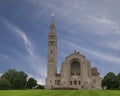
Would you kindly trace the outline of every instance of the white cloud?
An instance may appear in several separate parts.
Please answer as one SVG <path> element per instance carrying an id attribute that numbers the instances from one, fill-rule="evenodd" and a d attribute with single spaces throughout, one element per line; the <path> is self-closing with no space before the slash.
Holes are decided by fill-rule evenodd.
<path id="1" fill-rule="evenodd" d="M 15 60 L 6 54 L 0 53 L 0 61 L 4 62 L 8 62 L 6 63 L 10 65 L 8 66 L 14 67 L 18 66 L 16 65 L 17 63 Z"/>
<path id="2" fill-rule="evenodd" d="M 115 16 L 111 7 L 115 7 L 116 7 L 114 2 L 112 1 L 104 1 L 104 0 L 99 2 L 95 1 L 84 0 L 86 1 L 80 0 L 81 1 L 75 0 L 74 1 L 70 0 L 69 2 L 66 0 L 67 1 L 60 0 L 62 1 L 53 1 L 49 2 L 45 1 L 46 2 L 42 2 L 38 0 L 35 1 L 31 0 L 27 2 L 29 2 L 33 4 L 35 6 L 37 6 L 37 10 L 35 11 L 34 12 L 34 16 L 38 17 L 37 20 L 40 19 L 41 10 L 44 16 L 44 12 L 48 11 L 48 15 L 50 11 L 52 14 L 52 9 L 55 13 L 56 16 L 61 19 L 63 23 L 61 26 L 57 26 L 63 28 L 61 29 L 67 28 L 67 30 L 71 30 L 68 32 L 72 32 L 73 27 L 75 27 L 73 31 L 79 33 L 81 32 L 77 32 L 76 29 L 82 30 L 81 29 L 81 24 L 84 27 L 83 25 L 85 24 L 85 28 L 90 28 L 90 32 L 91 32 L 98 35 L 105 36 L 111 33 L 113 34 L 120 33 L 118 29 L 119 29 L 117 22 L 118 20 L 115 21 L 115 19 L 111 17 L 114 16 Z M 40 4 L 45 6 L 41 9 L 41 6 L 38 5 L 40 5 Z M 111 8 L 111 10 L 109 9 L 110 8 Z M 35 17 L 33 18 L 36 19 Z M 116 8 L 112 8 L 114 9 Z"/>
<path id="3" fill-rule="evenodd" d="M 45 78 L 35 77 L 37 81 L 38 84 L 45 85 Z"/>
<path id="4" fill-rule="evenodd" d="M 17 35 L 21 37 L 24 42 L 26 49 L 31 56 L 33 56 L 33 52 L 31 43 L 26 34 L 24 33 L 26 32 L 24 32 L 17 27 L 11 24 L 4 19 L 4 23 L 11 29 L 11 32 L 15 32 L 12 34 L 17 33 Z"/>
<path id="5" fill-rule="evenodd" d="M 23 38 L 25 46 L 30 55 L 32 56 L 33 54 L 31 43 L 29 39 L 28 38 L 25 33 L 17 29 L 16 28 L 16 33 L 17 31 L 19 35 Z"/>
<path id="6" fill-rule="evenodd" d="M 109 19 L 104 17 L 105 18 L 100 18 L 93 16 L 88 15 L 86 16 L 89 20 L 90 19 L 91 22 L 103 24 L 102 26 L 105 25 L 114 25 L 117 24 L 113 21 Z"/>
<path id="7" fill-rule="evenodd" d="M 104 43 L 104 47 L 111 48 L 111 49 L 120 51 L 120 41 L 118 40 L 114 40 L 116 41 L 106 42 Z"/>
<path id="8" fill-rule="evenodd" d="M 116 26 L 112 26 L 113 31 L 116 35 L 120 35 L 120 30 L 119 26 L 118 28 L 119 24 L 114 25 Z"/>
<path id="9" fill-rule="evenodd" d="M 34 48 L 33 43 L 29 40 L 27 35 L 26 35 L 24 31 L 21 30 L 17 27 L 10 23 L 4 19 L 3 20 L 3 21 L 14 35 L 17 36 L 21 37 L 21 40 L 23 40 L 23 42 L 25 46 L 25 47 L 28 52 L 30 56 L 25 57 L 27 62 L 31 65 L 29 65 L 30 67 L 30 71 L 32 69 L 33 72 L 35 72 L 35 74 L 39 74 L 41 77 L 42 78 L 36 77 L 39 81 L 41 83 L 45 82 L 41 80 L 44 80 L 42 79 L 46 77 L 46 72 L 45 68 L 46 70 L 45 66 L 46 62 L 45 58 L 43 58 L 43 57 L 39 55 L 39 56 L 34 52 Z M 45 65 L 42 65 L 43 64 Z"/>
<path id="10" fill-rule="evenodd" d="M 98 16 L 86 15 L 87 21 L 90 27 L 92 27 L 92 31 L 90 31 L 97 35 L 105 36 L 109 35 L 108 39 L 110 37 L 111 39 L 111 37 L 116 35 L 116 36 L 120 34 L 120 32 L 119 23 L 113 19 L 112 21 L 109 16 L 102 16 L 104 17 Z"/>
<path id="11" fill-rule="evenodd" d="M 2 76 L 2 73 L 0 73 L 0 76 Z"/>
<path id="12" fill-rule="evenodd" d="M 109 10 L 109 9 L 108 5 L 112 6 L 110 5 L 112 4 L 114 8 L 115 6 L 111 3 L 107 4 L 104 2 L 110 2 L 108 1 L 100 1 L 101 2 L 103 3 L 99 4 L 99 1 L 93 2 L 94 1 L 84 0 L 86 1 L 80 0 L 81 1 L 76 0 L 74 1 L 70 0 L 68 3 L 68 0 L 63 0 L 54 2 L 54 0 L 49 2 L 50 1 L 46 1 L 42 2 L 39 0 L 27 0 L 27 1 L 32 3 L 30 4 L 33 11 L 30 11 L 31 15 L 28 16 L 29 19 L 29 17 L 36 20 L 37 21 L 41 20 L 41 16 L 39 15 L 45 15 L 49 14 L 48 10 L 49 11 L 52 11 L 53 8 L 56 15 L 62 23 L 64 25 L 57 26 L 62 28 L 64 27 L 67 29 L 65 30 L 68 35 L 70 31 L 71 32 L 75 35 L 75 38 L 77 34 L 79 38 L 79 34 L 80 35 L 85 33 L 80 33 L 81 29 L 87 29 L 88 27 L 90 28 L 89 32 L 94 32 L 94 34 L 99 34 L 107 36 L 109 35 L 111 37 L 104 37 L 111 40 L 112 35 L 115 35 L 114 34 L 115 33 L 119 34 L 120 32 L 119 28 L 117 24 L 112 17 L 111 20 L 109 17 L 111 17 L 114 15 L 112 9 L 109 16 L 105 14 L 107 14 Z M 27 34 L 16 26 L 12 25 L 14 24 L 8 23 L 6 20 L 6 23 L 11 30 L 15 35 L 15 33 L 25 42 L 23 42 L 25 46 L 28 53 L 29 53 L 30 57 L 25 58 L 30 60 L 28 61 L 30 62 L 33 69 L 43 77 L 47 76 L 46 75 L 46 73 L 45 66 L 41 64 L 47 64 L 46 59 L 39 56 L 34 52 L 34 48 L 33 44 L 29 39 L 27 35 Z M 63 49 L 62 51 L 65 50 L 66 47 L 67 51 L 76 49 L 79 50 L 81 49 L 92 55 L 96 56 L 105 60 L 113 62 L 120 62 L 117 57 L 106 54 L 105 53 L 103 54 L 99 52 L 82 48 L 76 43 L 74 43 L 75 41 L 71 42 L 66 42 L 66 44 L 62 45 Z M 119 43 L 114 43 L 116 44 L 111 43 L 111 44 L 105 45 L 112 48 L 119 49 Z M 102 47 L 105 43 L 104 42 L 100 42 L 103 44 Z M 105 5 L 101 7 L 101 4 L 103 4 Z M 72 36 L 68 39 L 71 39 L 73 35 L 70 35 Z M 61 56 L 65 56 L 67 53 L 65 55 L 61 54 Z M 79 28 L 79 30 L 76 30 L 76 28 Z M 71 47 L 69 47 L 65 45 L 69 45 Z M 40 79 L 40 82 L 42 82 L 42 79 Z M 99 9 L 98 5 L 99 7 L 100 5 L 100 11 Z M 88 25 L 89 21 L 91 23 Z M 77 31 L 78 33 L 76 34 L 75 32 Z M 96 43 L 100 43 L 98 42 L 96 41 Z M 120 15 L 118 14 L 117 14 L 118 16 Z M 113 33 L 111 35 L 110 33 Z M 86 37 L 88 38 L 87 35 Z M 95 37 L 94 39 L 96 40 Z M 48 16 L 44 16 L 46 17 Z M 0 18 L 1 20 L 1 16 Z M 94 45 L 93 47 L 95 47 Z M 64 51 L 63 53 L 65 53 Z M 30 67 L 29 65 L 28 67 Z M 92 6 L 93 5 L 95 6 Z M 42 6 L 44 7 L 41 7 Z M 26 8 L 25 9 L 26 11 Z M 81 27 L 82 25 L 82 28 Z M 111 30 L 112 29 L 114 30 Z"/>
<path id="13" fill-rule="evenodd" d="M 120 63 L 120 58 L 112 55 L 110 55 L 103 53 L 91 50 L 83 48 L 80 49 L 82 49 L 90 54 L 98 57 L 109 62 L 116 63 L 114 62 L 119 63 Z"/>
<path id="14" fill-rule="evenodd" d="M 43 85 L 45 84 L 45 78 L 40 78 L 39 76 L 35 76 L 31 74 L 27 73 L 28 74 L 28 78 L 32 78 L 31 77 L 37 80 L 37 83 Z"/>
<path id="15" fill-rule="evenodd" d="M 95 56 L 96 58 L 100 58 L 109 62 L 116 63 L 114 62 L 119 63 L 120 63 L 120 58 L 113 55 L 106 54 L 101 52 L 98 52 L 94 50 L 94 51 L 89 49 L 83 48 L 78 45 L 68 41 L 64 41 L 66 44 L 67 48 L 71 48 L 69 49 L 74 48 L 78 50 L 82 50 L 86 52 L 91 55 Z"/>

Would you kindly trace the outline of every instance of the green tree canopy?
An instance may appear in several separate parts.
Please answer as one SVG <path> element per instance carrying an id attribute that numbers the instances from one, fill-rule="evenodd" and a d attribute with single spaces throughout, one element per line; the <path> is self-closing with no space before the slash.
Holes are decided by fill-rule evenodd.
<path id="1" fill-rule="evenodd" d="M 17 76 L 17 71 L 14 69 L 10 69 L 4 73 L 1 77 L 3 79 L 4 78 L 9 81 L 9 82 L 11 86 L 12 89 L 14 85 L 13 85 L 15 77 Z"/>
<path id="2" fill-rule="evenodd" d="M 10 88 L 10 84 L 8 80 L 4 78 L 2 79 L 0 79 L 0 89 L 9 89 Z"/>
<path id="3" fill-rule="evenodd" d="M 120 72 L 117 76 L 118 88 L 119 90 L 120 88 Z"/>
<path id="4" fill-rule="evenodd" d="M 26 86 L 27 80 L 27 76 L 28 78 L 27 74 L 22 71 L 19 71 L 18 74 L 18 78 L 20 81 L 20 88 L 25 88 Z"/>
<path id="5" fill-rule="evenodd" d="M 37 81 L 33 78 L 29 78 L 27 82 L 27 83 L 26 87 L 32 89 L 33 86 L 34 88 L 37 84 Z"/>
<path id="6" fill-rule="evenodd" d="M 108 89 L 116 89 L 118 86 L 118 84 L 116 76 L 113 72 L 109 72 L 109 74 L 108 72 L 106 76 L 105 74 L 103 81 L 102 79 L 102 87 L 106 87 Z"/>
<path id="7" fill-rule="evenodd" d="M 20 89 L 25 88 L 25 87 L 27 80 L 27 74 L 22 71 L 17 72 L 15 69 L 11 69 L 7 71 L 1 76 L 2 80 L 3 78 L 7 80 L 9 81 L 7 82 L 9 82 L 11 86 L 9 86 L 13 89 Z"/>

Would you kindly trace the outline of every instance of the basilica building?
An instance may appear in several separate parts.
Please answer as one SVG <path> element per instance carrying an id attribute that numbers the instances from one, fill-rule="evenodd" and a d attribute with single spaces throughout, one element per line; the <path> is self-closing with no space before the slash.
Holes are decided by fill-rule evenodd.
<path id="1" fill-rule="evenodd" d="M 52 20 L 50 26 L 50 31 L 48 35 L 48 63 L 46 83 L 46 89 L 62 89 L 60 88 L 66 89 L 64 88 L 73 89 L 101 89 L 101 85 L 102 77 L 101 79 L 100 74 L 97 69 L 98 68 L 92 67 L 91 66 L 90 61 L 88 61 L 85 57 L 85 56 L 80 53 L 76 51 L 67 56 L 61 65 L 61 69 L 60 73 L 57 73 L 57 36 L 55 28 L 54 17 L 55 16 L 52 16 Z"/>

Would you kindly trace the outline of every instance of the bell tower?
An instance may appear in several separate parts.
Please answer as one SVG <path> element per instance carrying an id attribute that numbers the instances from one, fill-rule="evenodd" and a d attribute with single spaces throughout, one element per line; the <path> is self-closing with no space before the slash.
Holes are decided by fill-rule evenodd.
<path id="1" fill-rule="evenodd" d="M 50 31 L 48 35 L 48 62 L 47 77 L 46 83 L 47 87 L 46 85 L 47 88 L 51 88 L 51 85 L 54 85 L 55 81 L 54 83 L 55 79 L 54 81 L 55 77 L 56 72 L 57 74 L 57 66 L 56 68 L 57 62 L 57 38 L 55 30 L 54 15 L 55 14 L 52 14 L 52 18 L 50 26 Z"/>

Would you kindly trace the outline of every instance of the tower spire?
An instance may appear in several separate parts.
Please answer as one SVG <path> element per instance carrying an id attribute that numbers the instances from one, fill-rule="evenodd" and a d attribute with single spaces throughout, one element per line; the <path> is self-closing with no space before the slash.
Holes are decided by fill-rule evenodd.
<path id="1" fill-rule="evenodd" d="M 55 32 L 55 28 L 54 19 L 54 14 L 52 12 L 52 20 L 50 26 L 51 32 Z"/>
<path id="2" fill-rule="evenodd" d="M 55 76 L 57 72 L 57 37 L 55 31 L 54 16 L 54 14 L 52 14 L 52 21 L 50 25 L 50 31 L 48 37 L 48 64 L 47 75 L 46 84 L 47 88 L 51 88 L 52 86 L 50 85 L 55 84 Z"/>

